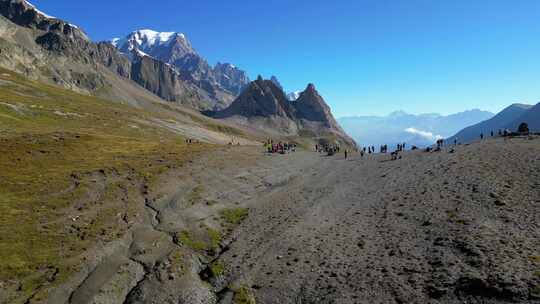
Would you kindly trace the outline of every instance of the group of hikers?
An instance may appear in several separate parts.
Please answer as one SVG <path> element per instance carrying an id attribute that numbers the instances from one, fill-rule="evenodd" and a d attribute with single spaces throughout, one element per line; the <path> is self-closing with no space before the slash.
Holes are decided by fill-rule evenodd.
<path id="1" fill-rule="evenodd" d="M 340 152 L 340 147 L 339 145 L 335 145 L 325 144 L 324 145 L 320 144 L 316 144 L 315 147 L 315 151 L 321 153 L 326 153 L 329 155 L 333 155 Z"/>
<path id="2" fill-rule="evenodd" d="M 367 146 L 369 147 L 364 147 L 359 151 L 362 158 L 365 154 L 372 154 L 376 153 L 376 147 L 374 146 Z M 380 154 L 385 154 L 389 152 L 387 143 L 384 145 L 380 145 L 379 150 Z M 394 151 L 402 152 L 400 151 L 405 151 L 406 143 L 399 143 L 396 146 L 396 150 Z"/>
<path id="3" fill-rule="evenodd" d="M 266 153 L 272 154 L 273 153 L 285 154 L 291 152 L 296 152 L 297 145 L 294 143 L 280 142 L 282 141 L 275 143 L 271 138 L 264 143 L 264 145 Z"/>

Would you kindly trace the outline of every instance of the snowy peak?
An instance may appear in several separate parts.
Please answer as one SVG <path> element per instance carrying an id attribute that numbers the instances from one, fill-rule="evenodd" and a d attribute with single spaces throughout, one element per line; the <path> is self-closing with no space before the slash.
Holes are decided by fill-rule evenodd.
<path id="1" fill-rule="evenodd" d="M 113 38 L 110 42 L 121 51 L 127 54 L 135 49 L 137 49 L 147 54 L 162 53 L 164 48 L 169 50 L 169 53 L 173 49 L 182 51 L 182 55 L 189 54 L 194 54 L 195 52 L 184 34 L 175 32 L 160 32 L 148 29 L 142 29 L 133 32 L 124 38 Z"/>
<path id="2" fill-rule="evenodd" d="M 132 57 L 132 54 L 141 55 L 142 53 L 172 66 L 181 73 L 184 79 L 190 81 L 212 95 L 221 94 L 228 95 L 227 99 L 233 100 L 233 96 L 238 96 L 249 83 L 249 79 L 247 73 L 228 63 L 223 64 L 219 63 L 214 67 L 210 66 L 206 60 L 196 52 L 184 34 L 176 32 L 160 32 L 149 29 L 141 29 L 131 33 L 124 38 L 115 38 L 110 41 L 119 51 L 127 55 L 132 61 L 138 57 Z"/>
<path id="3" fill-rule="evenodd" d="M 300 96 L 301 91 L 293 91 L 295 92 L 291 92 L 287 94 L 287 99 L 290 101 L 296 101 Z"/>
<path id="4" fill-rule="evenodd" d="M 184 34 L 172 32 L 159 32 L 147 29 L 136 31 L 130 35 L 130 39 L 138 45 L 143 48 L 149 48 L 154 47 L 157 45 L 165 45 L 171 42 L 175 37 L 179 37 L 180 39 L 185 40 Z"/>

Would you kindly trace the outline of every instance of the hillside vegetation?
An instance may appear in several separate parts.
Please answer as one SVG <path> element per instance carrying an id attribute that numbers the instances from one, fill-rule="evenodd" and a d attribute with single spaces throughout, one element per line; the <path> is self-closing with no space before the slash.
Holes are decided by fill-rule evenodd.
<path id="1" fill-rule="evenodd" d="M 18 290 L 20 299 L 31 297 L 39 301 L 40 293 L 52 284 L 60 283 L 77 269 L 84 257 L 80 255 L 98 240 L 106 242 L 119 236 L 129 228 L 141 213 L 134 201 L 142 200 L 155 177 L 168 169 L 178 167 L 198 153 L 213 148 L 210 144 L 186 145 L 184 137 L 153 125 L 152 120 L 168 121 L 173 119 L 165 114 L 154 114 L 126 106 L 27 80 L 7 70 L 0 70 L 0 282 L 5 290 Z"/>

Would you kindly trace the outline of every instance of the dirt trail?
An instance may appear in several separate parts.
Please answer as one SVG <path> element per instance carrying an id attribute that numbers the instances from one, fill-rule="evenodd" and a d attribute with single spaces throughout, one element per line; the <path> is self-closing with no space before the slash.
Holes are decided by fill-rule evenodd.
<path id="1" fill-rule="evenodd" d="M 287 182 L 261 194 L 248 203 L 252 208 L 249 219 L 237 230 L 235 240 L 220 260 L 227 267 L 226 280 L 216 280 L 218 289 L 232 286 L 249 288 L 259 303 L 426 303 L 430 302 L 463 303 L 537 302 L 539 294 L 538 257 L 540 253 L 540 142 L 517 139 L 510 143 L 495 141 L 456 148 L 456 153 L 443 152 L 439 153 L 408 152 L 398 161 L 387 161 L 390 156 L 371 156 L 362 160 L 358 155 L 346 161 L 342 156 L 327 158 L 311 153 L 291 158 L 286 173 L 293 172 Z M 224 291 L 223 303 L 230 301 L 233 293 Z M 268 177 L 281 174 L 279 169 L 266 172 Z"/>
<path id="2" fill-rule="evenodd" d="M 342 154 L 328 157 L 312 152 L 265 156 L 258 148 L 238 147 L 213 152 L 166 177 L 162 188 L 146 197 L 147 218 L 131 230 L 129 235 L 110 246 L 110 255 L 100 260 L 79 287 L 64 295 L 71 294 L 66 303 L 229 303 L 242 296 L 264 303 L 499 303 L 521 302 L 538 303 L 540 298 L 540 140 L 515 139 L 510 142 L 499 140 L 459 147 L 452 154 L 447 150 L 438 153 L 408 152 L 398 161 L 389 161 L 390 156 L 370 156 L 363 159 L 354 154 L 346 161 Z M 249 208 L 249 215 L 238 227 L 225 223 L 220 216 L 222 210 Z M 196 240 L 210 244 L 208 233 L 221 230 L 223 238 L 215 245 L 202 246 Z M 209 265 L 220 265 L 221 272 L 208 275 Z"/>

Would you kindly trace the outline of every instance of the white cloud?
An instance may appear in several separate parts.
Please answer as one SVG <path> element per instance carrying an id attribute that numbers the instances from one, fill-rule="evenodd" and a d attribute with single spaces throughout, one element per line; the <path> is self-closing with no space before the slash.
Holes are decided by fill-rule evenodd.
<path id="1" fill-rule="evenodd" d="M 408 133 L 420 136 L 428 140 L 435 141 L 439 139 L 443 139 L 443 136 L 439 135 L 435 135 L 431 132 L 419 130 L 415 128 L 411 127 L 404 130 L 404 131 Z"/>

